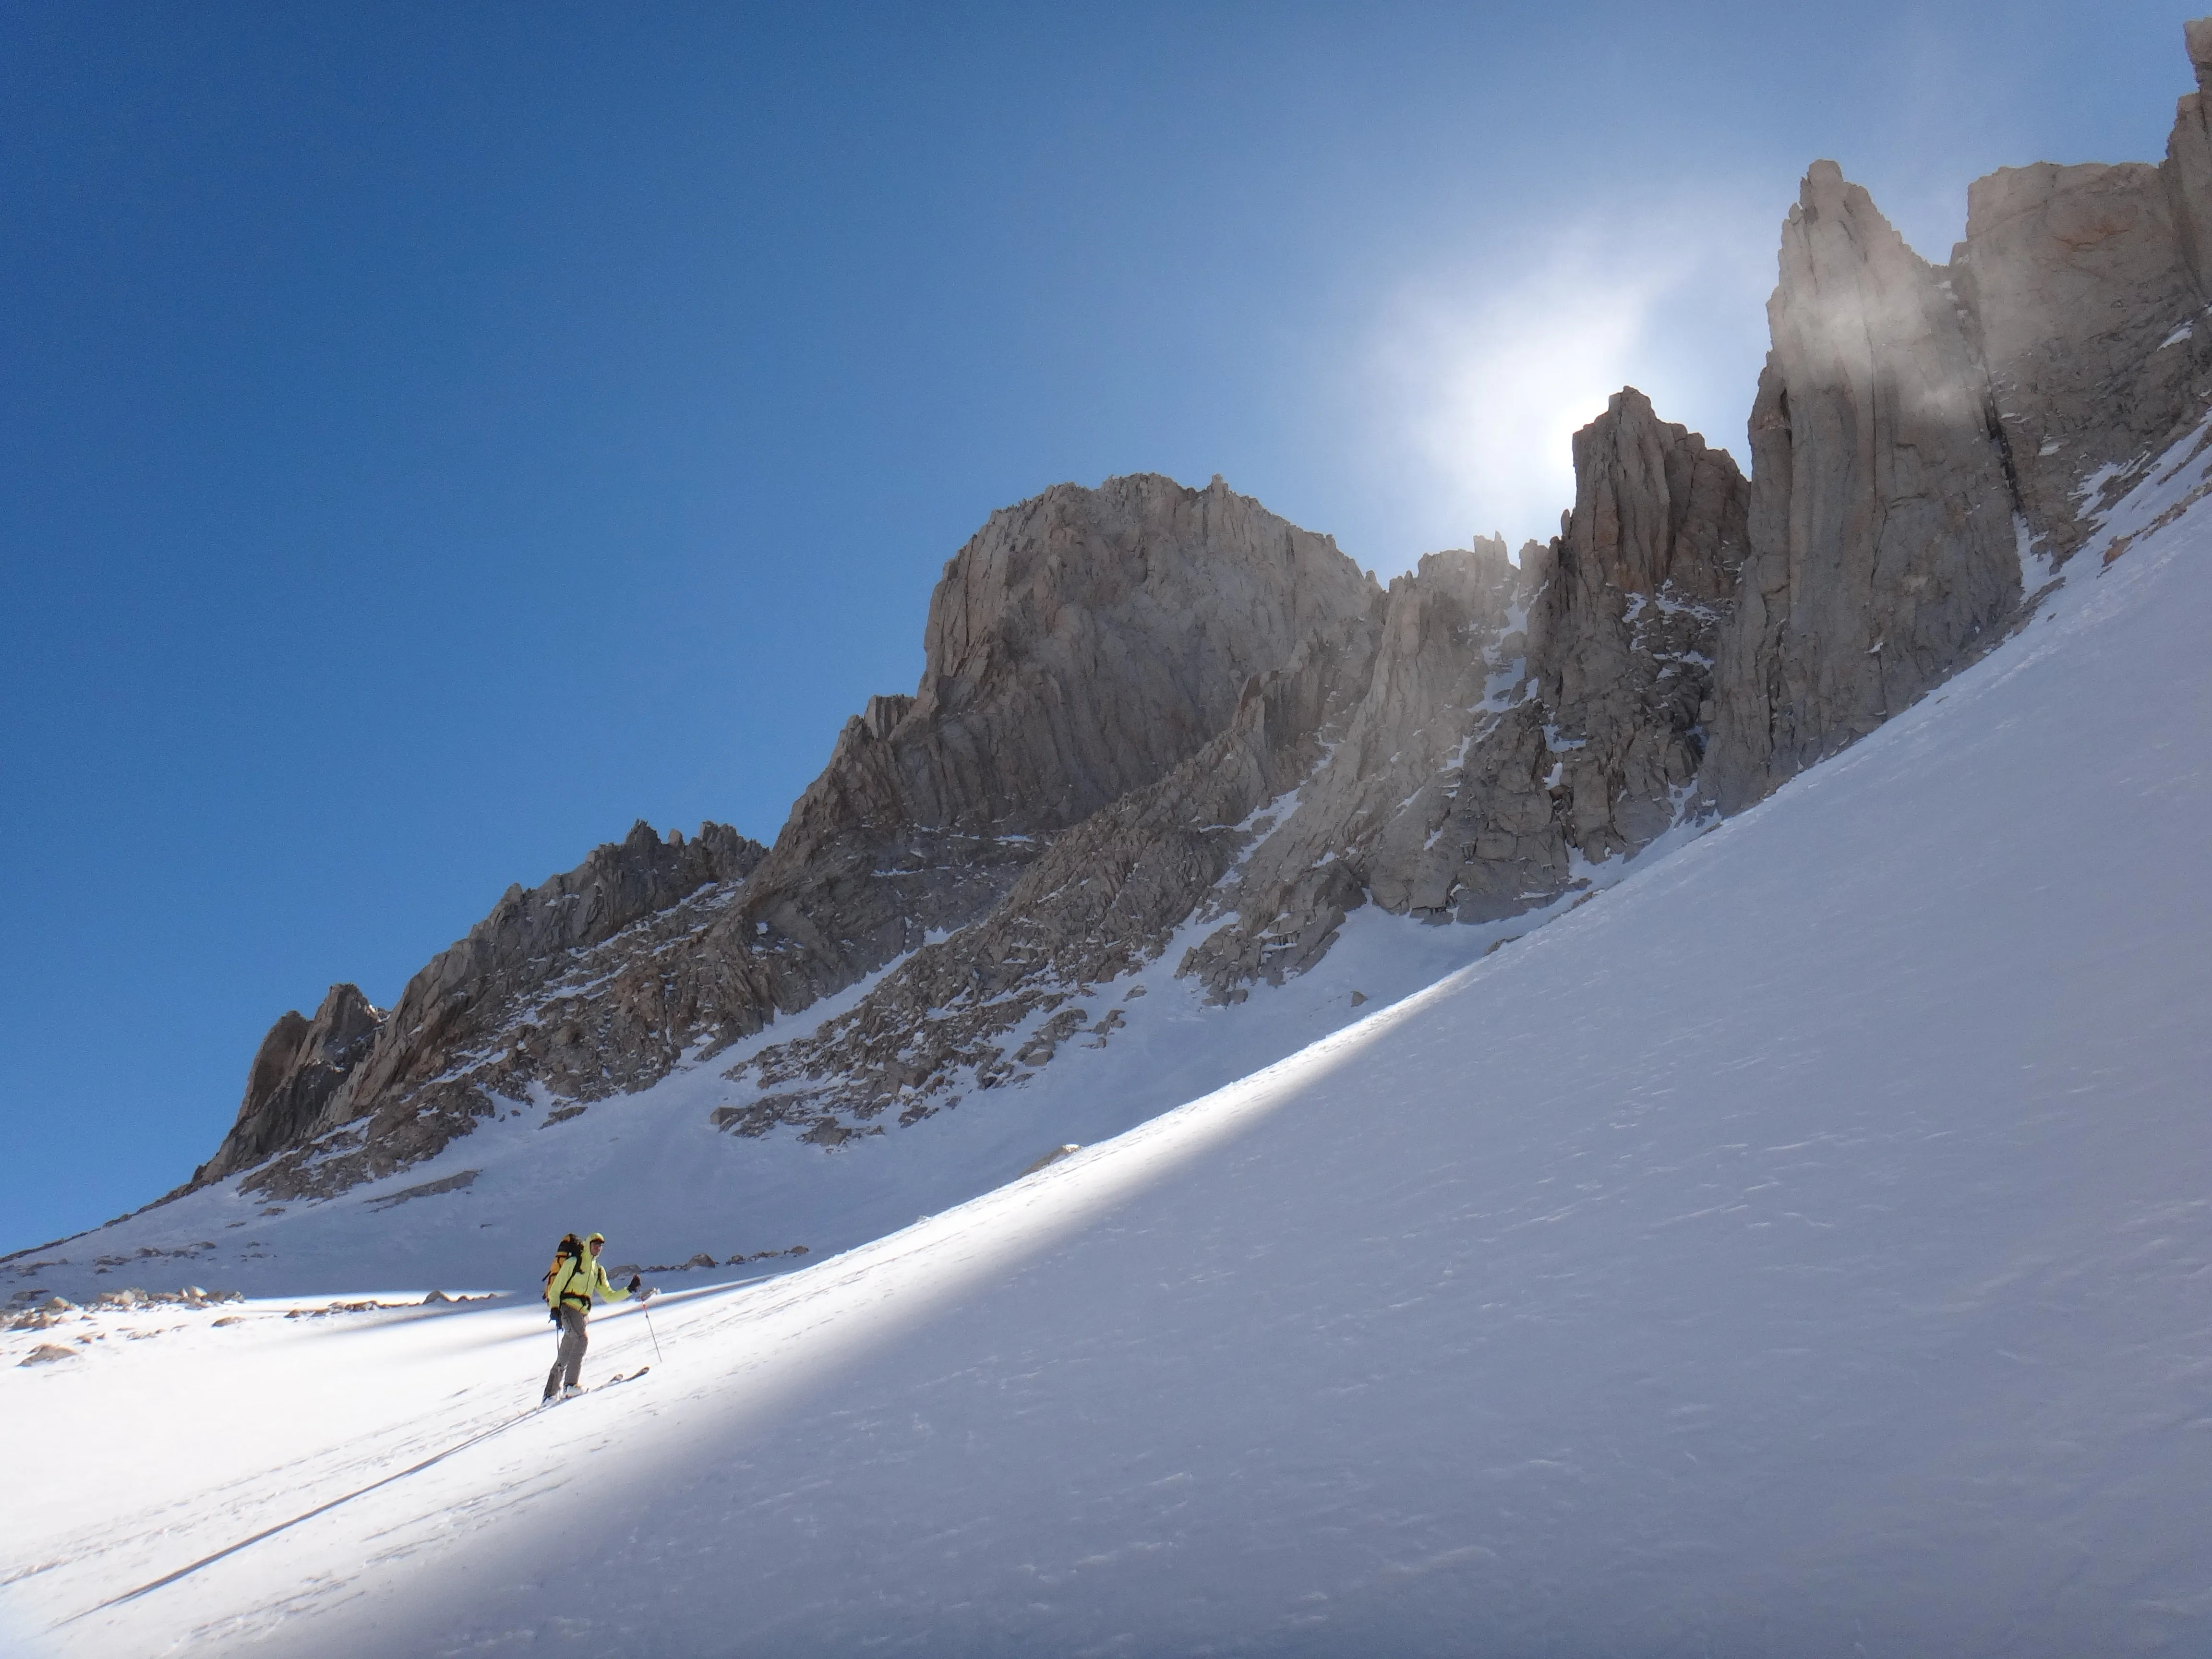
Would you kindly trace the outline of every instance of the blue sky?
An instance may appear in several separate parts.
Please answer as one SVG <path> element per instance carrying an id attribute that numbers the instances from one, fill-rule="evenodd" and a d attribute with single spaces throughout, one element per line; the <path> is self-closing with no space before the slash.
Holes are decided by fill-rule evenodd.
<path id="1" fill-rule="evenodd" d="M 717 817 L 765 841 L 870 692 L 913 689 L 927 595 L 943 562 L 992 510 L 1060 481 L 1155 469 L 1200 484 L 1215 471 L 1386 575 L 1476 531 L 1542 534 L 1571 497 L 1565 438 L 1625 380 L 1740 456 L 1779 221 L 1808 161 L 1833 155 L 1931 258 L 1960 234 L 1968 180 L 2006 163 L 2157 158 L 2187 73 L 2177 8 L 2148 5 L 1097 6 L 69 5 L 0 3 L 0 1250 L 92 1225 L 185 1180 L 229 1124 L 254 1047 L 275 1016 L 349 978 L 381 1005 L 515 880 L 536 883 L 644 817 L 660 827 Z"/>

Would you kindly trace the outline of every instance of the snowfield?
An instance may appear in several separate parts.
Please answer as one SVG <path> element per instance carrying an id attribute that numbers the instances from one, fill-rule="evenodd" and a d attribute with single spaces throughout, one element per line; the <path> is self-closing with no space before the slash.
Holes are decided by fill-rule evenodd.
<path id="1" fill-rule="evenodd" d="M 0 1398 L 15 1432 L 0 1542 L 0 1618 L 20 1651 L 59 1655 L 1267 1654 L 2018 1655 L 2212 1651 L 2212 522 L 2203 507 L 2149 527 L 2206 481 L 2204 457 L 2148 477 L 2023 634 L 1850 750 L 1559 920 L 1268 1067 L 988 1194 L 793 1272 L 599 1315 L 586 1380 L 650 1364 L 646 1377 L 531 1413 L 554 1344 L 541 1310 L 512 1302 L 288 1316 L 329 1298 L 99 1313 L 4 1338 Z M 378 1481 L 384 1483 L 131 1600 L 100 1605 Z M 33 1346 L 68 1340 L 73 1357 L 21 1366 Z M 393 1290 L 365 1249 L 354 1284 Z"/>

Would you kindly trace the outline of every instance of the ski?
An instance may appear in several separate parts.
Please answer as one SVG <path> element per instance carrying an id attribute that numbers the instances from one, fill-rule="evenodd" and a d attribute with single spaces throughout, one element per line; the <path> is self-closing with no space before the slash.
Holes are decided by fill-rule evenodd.
<path id="1" fill-rule="evenodd" d="M 605 1389 L 640 1378 L 649 1372 L 652 1367 L 647 1364 L 630 1373 L 618 1373 L 581 1391 L 578 1397 L 598 1392 Z M 554 1395 L 541 1401 L 539 1410 L 562 1403 L 562 1396 Z"/>

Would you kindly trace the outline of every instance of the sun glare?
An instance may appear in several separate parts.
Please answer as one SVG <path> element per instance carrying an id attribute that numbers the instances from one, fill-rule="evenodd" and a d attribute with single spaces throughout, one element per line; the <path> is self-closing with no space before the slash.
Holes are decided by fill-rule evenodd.
<path id="1" fill-rule="evenodd" d="M 1680 214 L 1643 226 L 1586 224 L 1490 254 L 1472 267 L 1408 282 L 1385 305 L 1371 361 L 1382 399 L 1388 466 L 1435 496 L 1455 541 L 1469 532 L 1504 532 L 1510 546 L 1554 534 L 1575 494 L 1570 441 L 1625 384 L 1645 390 L 1664 418 L 1685 422 L 1716 444 L 1739 451 L 1757 368 L 1759 339 L 1738 328 L 1717 349 L 1711 316 L 1723 302 L 1758 319 L 1757 298 L 1772 280 L 1771 227 L 1735 216 Z"/>

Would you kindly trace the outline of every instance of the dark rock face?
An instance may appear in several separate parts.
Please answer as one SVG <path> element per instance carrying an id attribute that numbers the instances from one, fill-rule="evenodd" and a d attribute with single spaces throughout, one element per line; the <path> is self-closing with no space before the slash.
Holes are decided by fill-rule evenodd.
<path id="1" fill-rule="evenodd" d="M 927 934 L 963 927 L 1006 900 L 1022 872 L 1059 835 L 1179 766 L 1229 726 L 1249 679 L 1278 668 L 1315 632 L 1367 614 L 1376 586 L 1328 538 L 1298 529 L 1215 481 L 1202 491 L 1147 475 L 1109 480 L 1096 491 L 1066 484 L 996 514 L 948 564 L 930 604 L 923 679 L 914 698 L 878 699 L 846 727 L 823 773 L 802 797 L 743 900 L 709 933 L 696 958 L 718 1045 L 758 1031 L 776 1012 L 793 1012 L 921 945 Z"/>
<path id="2" fill-rule="evenodd" d="M 926 672 L 914 699 L 878 700 L 854 738 L 796 806 L 764 879 L 855 830 L 892 838 L 915 826 L 977 835 L 1049 835 L 1079 822 L 1184 761 L 1227 726 L 1248 678 L 1279 665 L 1320 625 L 1366 611 L 1372 582 L 1326 538 L 1297 528 L 1220 483 L 1194 491 L 1154 474 L 1110 480 L 1095 491 L 1066 484 L 996 514 L 948 564 L 932 599 L 925 635 Z"/>
<path id="3" fill-rule="evenodd" d="M 1499 543 L 1430 556 L 1390 587 L 1363 696 L 1342 719 L 1326 760 L 1301 787 L 1297 808 L 1250 855 L 1223 904 L 1237 917 L 1193 949 L 1184 965 L 1217 1000 L 1241 1000 L 1245 985 L 1304 970 L 1325 951 L 1345 915 L 1370 897 L 1386 909 L 1436 921 L 1496 921 L 1549 902 L 1573 885 L 1576 854 L 1594 862 L 1643 848 L 1674 822 L 1702 757 L 1701 711 L 1709 699 L 1715 642 L 1744 555 L 1747 486 L 1732 460 L 1680 426 L 1658 422 L 1645 398 L 1626 389 L 1575 441 L 1578 501 L 1550 546 L 1528 545 L 1516 571 Z"/>
<path id="4" fill-rule="evenodd" d="M 707 823 L 692 841 L 672 830 L 665 841 L 641 821 L 623 842 L 599 847 L 576 868 L 529 890 L 512 886 L 487 918 L 415 975 L 366 1042 L 302 1073 L 296 1099 L 313 1098 L 313 1113 L 295 1110 L 278 1133 L 269 1107 L 256 1107 L 258 1059 L 238 1126 L 194 1181 L 200 1185 L 282 1153 L 252 1178 L 252 1188 L 278 1199 L 339 1189 L 425 1158 L 495 1109 L 480 1091 L 450 1075 L 461 1055 L 506 1048 L 506 1028 L 532 1015 L 535 994 L 593 950 L 702 891 L 730 889 L 758 863 L 765 850 L 725 825 Z M 284 1046 L 282 1020 L 263 1045 L 263 1055 Z M 339 1144 L 316 1147 L 335 1131 Z"/>
<path id="5" fill-rule="evenodd" d="M 952 938 L 921 947 L 858 1005 L 807 1038 L 768 1048 L 739 1071 L 765 1091 L 754 1107 L 719 1121 L 740 1134 L 762 1134 L 780 1122 L 800 1126 L 823 1145 L 882 1128 L 872 1121 L 895 1109 L 898 1124 L 912 1124 L 974 1091 L 1020 1080 L 1073 1039 L 1103 1043 L 1122 1019 L 1112 1011 L 1091 1026 L 1088 1012 L 1065 1005 L 1158 957 L 1168 938 L 1265 829 L 1245 821 L 1309 773 L 1321 753 L 1322 732 L 1365 678 L 1374 644 L 1367 618 L 1355 617 L 1326 625 L 1277 670 L 1249 680 L 1226 730 L 1161 780 L 1127 795 L 1059 837 L 1020 877 L 1001 905 Z M 1044 1020 L 1018 1048 L 1009 1035 L 1042 1012 Z"/>
<path id="6" fill-rule="evenodd" d="M 1706 805 L 1731 812 L 1869 731 L 1986 649 L 2017 616 L 2033 553 L 2039 580 L 2069 556 L 2151 458 L 2185 434 L 2212 402 L 2212 19 L 2185 30 L 2198 88 L 2181 98 L 2164 163 L 2003 168 L 1971 187 L 1966 239 L 1942 269 L 1922 262 L 1832 162 L 1815 163 L 1784 230 L 1779 284 L 1768 307 L 1774 344 L 1752 415 L 1751 556 L 1722 655 L 1711 752 L 1699 790 Z"/>
<path id="7" fill-rule="evenodd" d="M 2196 325 L 2206 302 L 2177 220 L 2179 168 L 2141 165 L 2057 167 L 2048 163 L 2001 170 L 1972 186 L 1966 238 L 1952 258 L 1958 293 L 1974 325 L 2025 518 L 2045 554 L 2063 562 L 2088 533 L 2089 518 L 2135 482 L 2125 464 L 2162 449 L 2203 407 L 2212 362 L 2212 329 Z"/>
<path id="8" fill-rule="evenodd" d="M 1529 613 L 1530 665 L 1553 714 L 1552 745 L 1560 758 L 1564 838 L 1593 861 L 1640 849 L 1674 821 L 1704 757 L 1701 711 L 1710 698 L 1718 627 L 1729 612 L 1747 549 L 1748 488 L 1732 459 L 1680 425 L 1660 422 L 1643 395 L 1630 389 L 1614 396 L 1606 415 L 1575 437 L 1577 503 L 1535 574 L 1539 590 Z"/>
<path id="9" fill-rule="evenodd" d="M 2195 89 L 2180 96 L 2162 170 L 2172 200 L 2176 227 L 2190 270 L 2200 291 L 2212 295 L 2212 17 L 2190 21 L 2184 25 L 2185 46 L 2193 70 Z"/>
<path id="10" fill-rule="evenodd" d="M 1249 680 L 1225 729 L 1181 764 L 1060 833 L 991 910 L 950 938 L 920 947 L 856 1007 L 805 1038 L 768 1048 L 732 1074 L 758 1091 L 716 1121 L 742 1136 L 787 1127 L 825 1146 L 915 1121 L 975 1094 L 1021 1081 L 1069 1043 L 1106 1043 L 1123 1016 L 1085 1006 L 1095 989 L 1156 959 L 1188 921 L 1217 923 L 1179 964 L 1217 1002 L 1244 1000 L 1250 985 L 1303 973 L 1328 951 L 1347 915 L 1370 900 L 1441 921 L 1514 915 L 1570 888 L 1575 850 L 1595 860 L 1643 846 L 1669 823 L 1695 773 L 1714 637 L 1743 554 L 1747 488 L 1731 460 L 1679 426 L 1663 424 L 1632 390 L 1577 439 L 1580 498 L 1559 541 L 1513 566 L 1500 542 L 1425 556 L 1417 571 L 1316 626 L 1279 668 Z"/>
<path id="11" fill-rule="evenodd" d="M 368 1050 L 384 1019 L 357 988 L 349 983 L 332 986 L 312 1021 L 288 1010 L 266 1035 L 253 1060 L 237 1121 L 212 1159 L 195 1172 L 194 1184 L 223 1178 L 301 1140 L 310 1133 L 328 1102 Z"/>
<path id="12" fill-rule="evenodd" d="M 966 1088 L 988 1088 L 1014 1073 L 996 1041 L 1035 1011 L 1140 963 L 1220 874 L 1231 838 L 1220 833 L 1267 796 L 1230 810 L 1308 749 L 1346 653 L 1372 651 L 1366 625 L 1380 596 L 1372 580 L 1334 547 L 1214 483 L 1200 492 L 1150 476 L 1110 481 L 1096 492 L 1066 485 L 994 517 L 948 566 L 932 602 L 922 687 L 874 726 L 849 722 L 829 769 L 802 799 L 745 900 L 705 943 L 705 958 L 787 963 L 807 990 L 724 1024 L 723 1040 L 758 1030 L 774 1007 L 793 1011 L 909 951 L 915 954 L 854 1011 L 807 1041 L 768 1050 L 750 1070 L 781 1092 L 735 1122 L 743 1133 L 799 1122 L 823 1145 L 842 1144 L 837 1110 L 864 1125 L 896 1102 L 908 1122 Z"/>
<path id="13" fill-rule="evenodd" d="M 1207 898 L 1198 919 L 1222 923 L 1186 954 L 1179 971 L 1196 977 L 1212 1000 L 1241 1001 L 1253 981 L 1277 982 L 1310 966 L 1329 946 L 1344 916 L 1372 897 L 1401 912 L 1437 881 L 1449 882 L 1435 852 L 1432 818 L 1449 810 L 1448 778 L 1497 718 L 1520 680 L 1522 577 L 1498 540 L 1423 556 L 1415 571 L 1394 580 L 1359 650 L 1340 663 L 1340 687 L 1327 707 L 1313 764 L 1275 792 L 1250 804 L 1270 811 L 1252 823 L 1236 878 Z"/>
<path id="14" fill-rule="evenodd" d="M 1966 240 L 1953 252 L 1959 294 L 1976 329 L 2027 520 L 2046 558 L 2061 563 L 2087 536 L 2091 520 L 2136 481 L 2135 466 L 2178 440 L 2212 400 L 2212 330 L 2203 314 L 2212 295 L 2212 127 L 2208 127 L 2205 87 L 2212 74 L 2212 19 L 2185 27 L 2197 88 L 2179 99 L 2165 162 L 2003 168 L 1971 187 Z"/>

